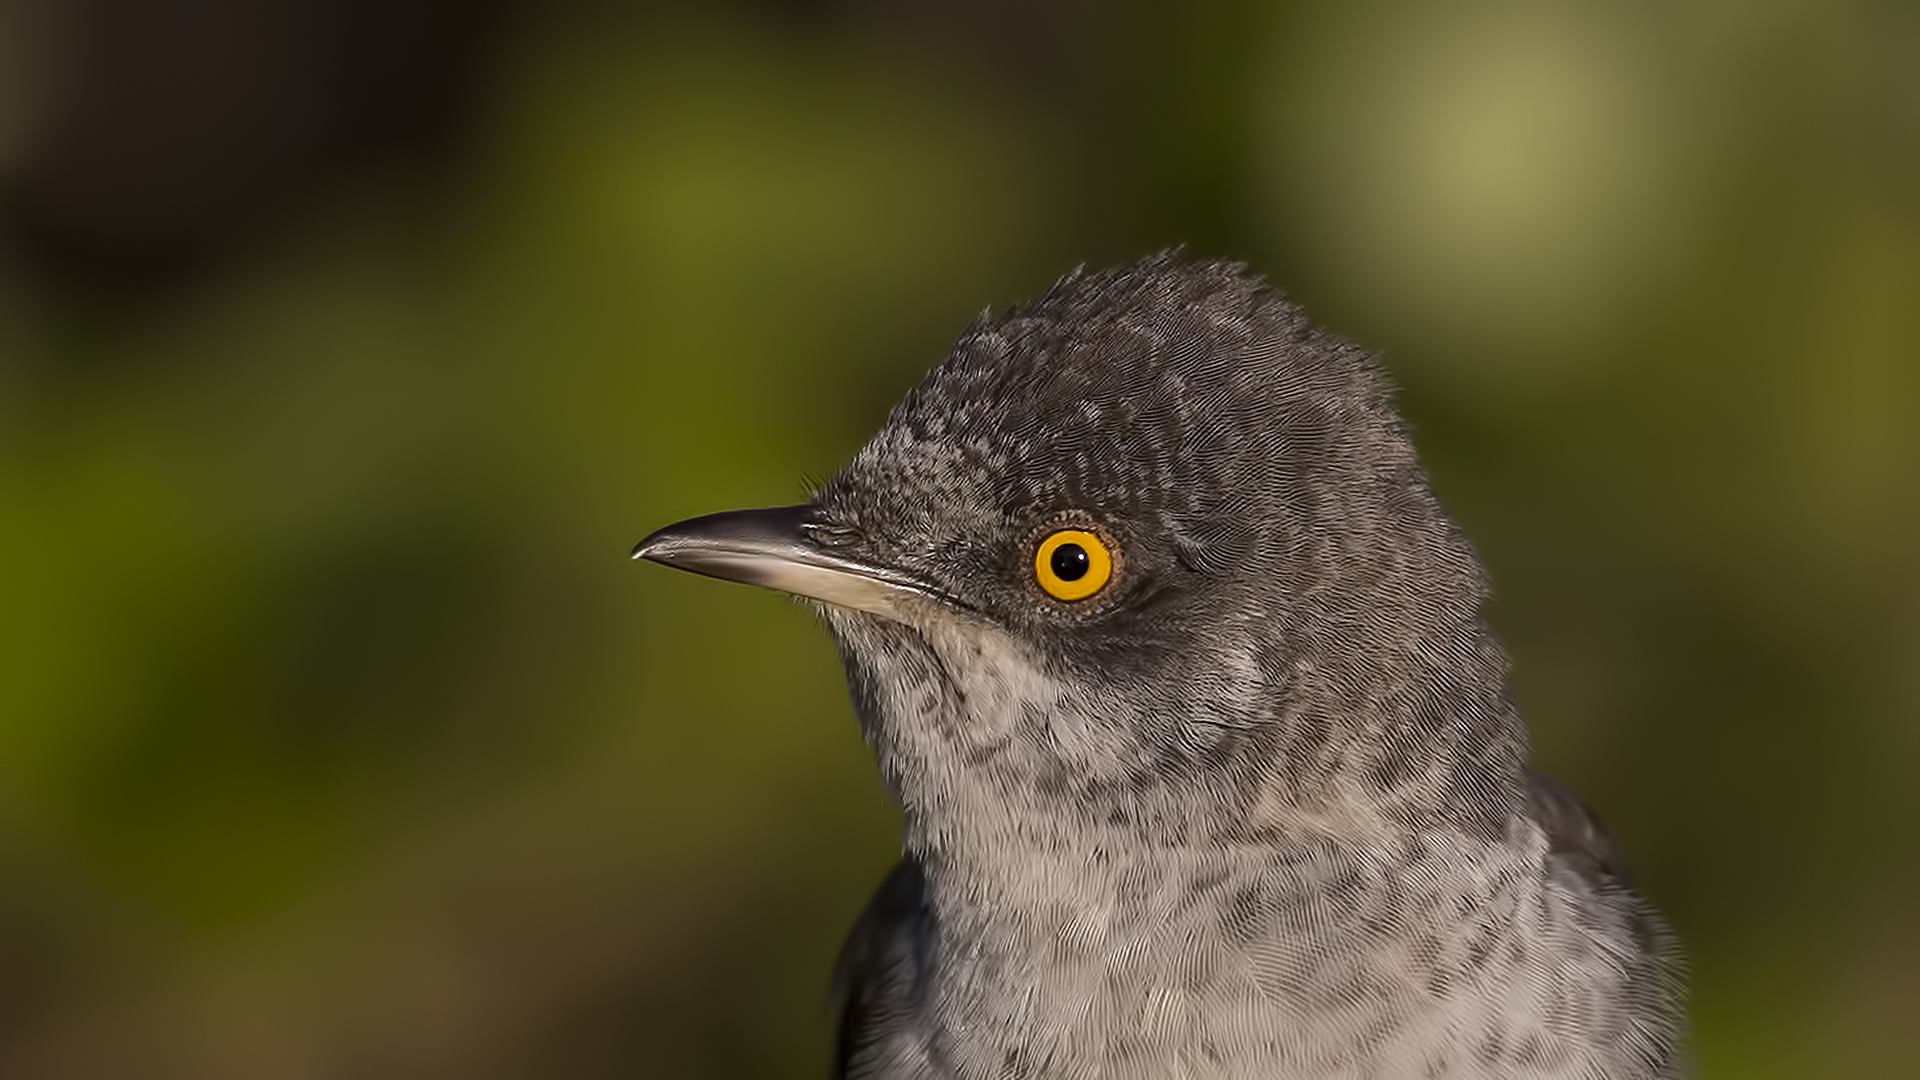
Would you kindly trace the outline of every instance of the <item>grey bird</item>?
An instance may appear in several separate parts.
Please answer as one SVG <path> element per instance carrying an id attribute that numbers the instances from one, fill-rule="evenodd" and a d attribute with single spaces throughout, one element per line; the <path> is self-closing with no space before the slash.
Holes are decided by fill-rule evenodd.
<path id="1" fill-rule="evenodd" d="M 1575 796 L 1527 768 L 1527 732 L 1505 686 L 1506 656 L 1480 616 L 1486 580 L 1471 548 L 1431 493 L 1380 366 L 1363 350 L 1323 331 L 1243 266 L 1161 255 L 1116 270 L 1068 275 L 1031 304 L 976 320 L 846 468 L 803 506 L 712 514 L 655 531 L 633 556 L 808 598 L 836 640 L 863 732 L 904 815 L 904 856 L 853 929 L 836 974 L 839 1077 L 879 1080 L 1654 1078 L 1680 1074 L 1680 989 L 1667 933 L 1633 888 L 1609 834 Z"/>

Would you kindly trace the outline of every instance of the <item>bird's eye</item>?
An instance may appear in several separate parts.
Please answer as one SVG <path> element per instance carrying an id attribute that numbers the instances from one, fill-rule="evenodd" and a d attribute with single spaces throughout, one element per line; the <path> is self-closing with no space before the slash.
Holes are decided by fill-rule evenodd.
<path id="1" fill-rule="evenodd" d="M 1078 529 L 1061 529 L 1048 534 L 1039 544 L 1034 555 L 1034 574 L 1041 588 L 1051 596 L 1062 601 L 1078 601 L 1094 595 L 1107 584 L 1112 574 L 1112 555 L 1104 542 L 1092 532 Z"/>

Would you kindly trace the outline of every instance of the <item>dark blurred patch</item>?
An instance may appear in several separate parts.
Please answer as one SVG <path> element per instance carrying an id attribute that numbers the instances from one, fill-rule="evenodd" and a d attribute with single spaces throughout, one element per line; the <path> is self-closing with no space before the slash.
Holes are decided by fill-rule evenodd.
<path id="1" fill-rule="evenodd" d="M 204 272 L 338 181 L 369 167 L 423 168 L 435 175 L 457 159 L 487 91 L 499 45 L 525 26 L 533 5 L 511 0 L 77 0 L 65 11 L 70 46 L 53 107 L 7 190 L 0 222 L 42 277 L 75 300 L 113 305 L 150 299 Z M 804 28 L 894 36 L 978 70 L 983 81 L 1023 83 L 1029 91 L 1083 92 L 1094 56 L 1091 14 L 1073 0 L 923 0 L 899 5 L 863 0 L 754 0 L 738 7 Z"/>
<path id="2" fill-rule="evenodd" d="M 3 225 L 42 273 L 80 299 L 135 300 L 191 277 L 287 214 L 322 181 L 374 163 L 436 164 L 458 149 L 484 82 L 487 59 L 518 4 L 513 0 L 77 0 L 65 10 L 71 47 L 53 109 L 7 194 Z"/>

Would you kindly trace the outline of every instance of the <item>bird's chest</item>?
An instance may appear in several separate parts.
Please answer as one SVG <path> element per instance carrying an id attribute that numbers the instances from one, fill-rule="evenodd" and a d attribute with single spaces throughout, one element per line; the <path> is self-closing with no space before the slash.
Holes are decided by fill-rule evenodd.
<path id="1" fill-rule="evenodd" d="M 1488 867 L 1443 876 L 1416 862 L 1394 869 L 1329 858 L 1310 864 L 1220 859 L 1110 867 L 1096 875 L 1056 864 L 1026 897 L 954 913 L 956 934 L 944 931 L 933 987 L 935 1056 L 954 1077 L 1132 1080 L 1399 1077 L 1574 1076 L 1594 1062 L 1568 1062 L 1567 1070 L 1505 1067 L 1500 1055 L 1542 1035 L 1524 1020 L 1536 1011 L 1507 993 L 1538 960 L 1525 955 L 1522 935 L 1537 906 L 1516 877 Z"/>

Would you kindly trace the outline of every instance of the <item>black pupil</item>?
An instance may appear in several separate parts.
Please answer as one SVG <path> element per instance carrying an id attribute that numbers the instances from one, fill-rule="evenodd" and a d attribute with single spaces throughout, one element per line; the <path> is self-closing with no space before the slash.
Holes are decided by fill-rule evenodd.
<path id="1" fill-rule="evenodd" d="M 1089 555 L 1082 546 L 1076 543 L 1063 543 L 1054 549 L 1050 557 L 1050 566 L 1053 573 L 1063 581 L 1075 581 L 1087 574 L 1090 564 Z"/>

